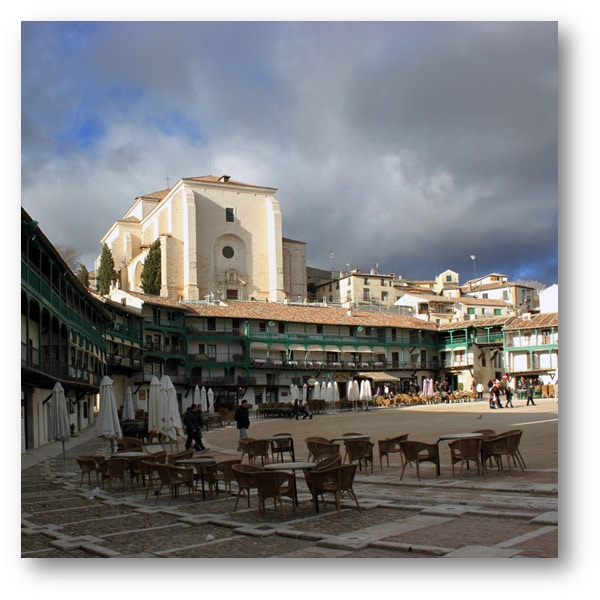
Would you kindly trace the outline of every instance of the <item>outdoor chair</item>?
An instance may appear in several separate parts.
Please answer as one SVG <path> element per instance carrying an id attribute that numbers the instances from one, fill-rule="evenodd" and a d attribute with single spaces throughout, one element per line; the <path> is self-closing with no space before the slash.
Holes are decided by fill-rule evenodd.
<path id="1" fill-rule="evenodd" d="M 316 442 L 326 443 L 330 443 L 330 440 L 326 438 L 318 436 L 311 436 L 304 439 L 308 452 L 308 456 L 307 461 L 315 460 L 319 459 L 313 454 L 314 444 Z"/>
<path id="2" fill-rule="evenodd" d="M 238 491 L 234 508 L 234 513 L 237 509 L 239 500 L 242 496 L 246 495 L 247 499 L 248 508 L 250 508 L 250 497 L 252 489 L 257 489 L 256 473 L 264 471 L 262 468 L 254 465 L 246 464 L 235 464 L 231 467 L 238 487 Z"/>
<path id="3" fill-rule="evenodd" d="M 340 451 L 340 444 L 327 442 L 321 442 L 318 441 L 314 442 L 307 442 L 307 446 L 309 447 L 309 451 L 313 459 L 318 462 L 324 458 L 331 456 L 341 456 Z"/>
<path id="4" fill-rule="evenodd" d="M 399 442 L 407 439 L 409 434 L 404 434 L 390 438 L 386 438 L 378 441 L 378 450 L 381 470 L 383 470 L 382 460 L 385 456 L 388 468 L 390 466 L 389 461 L 389 455 L 392 454 L 398 453 L 402 461 L 403 455 Z"/>
<path id="5" fill-rule="evenodd" d="M 248 452 L 247 447 L 249 443 L 255 440 L 255 438 L 252 438 L 249 437 L 245 438 L 240 438 L 239 441 L 239 446 L 241 449 L 242 454 L 241 455 L 241 459 L 243 463 L 244 456 L 248 456 Z"/>
<path id="6" fill-rule="evenodd" d="M 434 443 L 432 444 L 419 441 L 404 440 L 399 442 L 404 456 L 404 461 L 400 477 L 402 479 L 407 465 L 415 462 L 417 478 L 420 481 L 420 463 L 427 462 L 433 463 L 439 469 L 439 452 L 438 445 Z"/>
<path id="7" fill-rule="evenodd" d="M 103 489 L 107 481 L 111 491 L 113 482 L 118 479 L 122 480 L 123 489 L 125 489 L 125 475 L 128 465 L 128 460 L 125 458 L 121 458 L 114 456 L 109 458 L 108 458 L 100 464 L 100 472 L 102 483 Z"/>
<path id="8" fill-rule="evenodd" d="M 282 499 L 287 498 L 291 500 L 292 508 L 294 515 L 296 510 L 295 495 L 295 483 L 294 476 L 290 473 L 282 471 L 272 470 L 262 470 L 254 475 L 256 479 L 258 498 L 258 513 L 264 515 L 266 512 L 266 500 L 272 497 L 275 509 L 279 502 L 282 518 L 285 519 L 285 512 Z"/>
<path id="9" fill-rule="evenodd" d="M 126 451 L 143 451 L 144 449 L 142 440 L 134 437 L 126 436 L 118 440 L 117 447 L 117 452 Z"/>
<path id="10" fill-rule="evenodd" d="M 463 475 L 463 468 L 465 464 L 469 467 L 469 462 L 474 462 L 477 467 L 478 474 L 482 473 L 486 477 L 485 466 L 482 461 L 481 455 L 483 443 L 483 438 L 479 437 L 463 438 L 449 442 L 450 455 L 452 468 L 453 477 L 455 477 L 455 464 L 460 462 L 460 474 Z"/>
<path id="11" fill-rule="evenodd" d="M 357 467 L 357 464 L 343 464 L 339 466 L 323 470 L 305 469 L 304 474 L 306 482 L 312 496 L 315 512 L 319 512 L 318 503 L 319 496 L 324 501 L 324 494 L 332 494 L 335 499 L 336 508 L 339 515 L 341 508 L 341 496 L 345 492 L 353 499 L 359 511 L 362 512 L 358 499 L 353 489 L 353 485 Z"/>
<path id="12" fill-rule="evenodd" d="M 311 470 L 322 470 L 330 468 L 341 465 L 341 457 L 338 453 L 338 455 L 334 455 L 324 458 L 318 462 Z"/>
<path id="13" fill-rule="evenodd" d="M 194 469 L 190 467 L 183 467 L 167 464 L 154 463 L 154 469 L 157 471 L 159 478 L 158 486 L 154 489 L 155 497 L 155 503 L 157 503 L 162 490 L 166 486 L 169 490 L 169 504 L 171 504 L 172 499 L 178 496 L 179 488 L 184 484 L 188 489 L 188 494 L 193 494 L 194 482 Z"/>
<path id="14" fill-rule="evenodd" d="M 509 471 L 512 472 L 511 459 L 515 467 L 519 466 L 523 472 L 525 469 L 525 464 L 518 448 L 523 430 L 510 430 L 483 440 L 482 455 L 482 460 L 485 466 L 493 460 L 496 464 L 497 470 L 504 470 L 502 457 L 506 455 Z"/>
<path id="15" fill-rule="evenodd" d="M 248 456 L 248 460 L 250 464 L 255 464 L 257 458 L 261 459 L 261 466 L 269 462 L 269 458 L 270 444 L 268 439 L 254 439 L 247 443 L 245 448 Z"/>
<path id="16" fill-rule="evenodd" d="M 281 459 L 281 462 L 284 462 L 284 454 L 289 454 L 290 460 L 294 460 L 294 443 L 290 433 L 276 433 L 274 437 L 281 436 L 291 436 L 288 438 L 274 440 L 270 440 L 271 451 L 273 462 L 278 462 L 280 461 L 275 459 L 276 456 Z"/>
<path id="17" fill-rule="evenodd" d="M 188 458 L 192 458 L 194 454 L 194 449 L 190 447 L 190 449 L 167 454 L 166 459 L 167 464 L 175 465 L 177 461 Z"/>
<path id="18" fill-rule="evenodd" d="M 478 433 L 482 434 L 484 440 L 485 439 L 493 436 L 497 434 L 496 433 L 495 430 L 489 429 L 480 429 L 478 430 L 474 430 L 473 433 Z"/>
<path id="19" fill-rule="evenodd" d="M 346 453 L 345 453 L 347 462 L 352 463 L 358 461 L 359 470 L 362 470 L 363 462 L 365 466 L 365 473 L 368 474 L 368 465 L 371 464 L 371 473 L 373 473 L 373 451 L 374 443 L 364 439 L 353 439 L 351 440 L 345 440 L 344 442 Z"/>
<path id="20" fill-rule="evenodd" d="M 87 475 L 88 478 L 88 482 L 91 486 L 91 473 L 94 473 L 96 478 L 96 483 L 99 483 L 99 473 L 98 475 L 99 468 L 97 458 L 93 456 L 89 455 L 79 455 L 81 456 L 76 456 L 76 460 L 81 470 L 81 474 L 80 485 L 84 484 L 83 483 L 84 476 Z"/>
<path id="21" fill-rule="evenodd" d="M 221 460 L 215 465 L 215 471 L 214 480 L 215 490 L 218 494 L 218 486 L 220 481 L 223 482 L 225 492 L 231 495 L 231 483 L 236 480 L 232 468 L 233 465 L 238 465 L 241 463 L 241 459 L 237 458 L 232 458 Z"/>

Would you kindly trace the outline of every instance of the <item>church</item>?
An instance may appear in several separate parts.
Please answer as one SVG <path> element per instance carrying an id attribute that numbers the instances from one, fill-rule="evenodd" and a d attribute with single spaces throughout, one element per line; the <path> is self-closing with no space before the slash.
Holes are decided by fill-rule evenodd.
<path id="1" fill-rule="evenodd" d="M 307 293 L 306 243 L 282 238 L 282 218 L 275 188 L 253 185 L 232 180 L 228 175 L 181 178 L 172 188 L 137 197 L 123 217 L 112 225 L 100 241 L 111 250 L 116 270 L 120 275 L 120 288 L 142 293 L 141 278 L 144 262 L 153 243 L 160 239 L 161 257 L 161 297 L 187 302 L 206 301 L 256 300 L 276 302 L 305 300 Z"/>

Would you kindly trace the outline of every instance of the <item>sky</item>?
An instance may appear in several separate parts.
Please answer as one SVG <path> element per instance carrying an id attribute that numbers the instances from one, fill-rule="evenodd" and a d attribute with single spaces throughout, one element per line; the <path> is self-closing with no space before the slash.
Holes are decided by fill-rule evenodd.
<path id="1" fill-rule="evenodd" d="M 461 282 L 490 273 L 503 273 L 512 281 L 533 280 L 548 286 L 558 282 L 558 24 L 553 20 L 513 21 L 52 21 L 23 21 L 21 31 L 21 203 L 55 246 L 75 248 L 89 271 L 101 252 L 100 238 L 130 207 L 137 196 L 171 187 L 179 178 L 227 174 L 237 181 L 275 188 L 282 213 L 284 237 L 307 242 L 307 266 L 336 271 L 354 269 L 396 274 L 408 279 L 431 279 L 448 268 L 459 273 Z"/>

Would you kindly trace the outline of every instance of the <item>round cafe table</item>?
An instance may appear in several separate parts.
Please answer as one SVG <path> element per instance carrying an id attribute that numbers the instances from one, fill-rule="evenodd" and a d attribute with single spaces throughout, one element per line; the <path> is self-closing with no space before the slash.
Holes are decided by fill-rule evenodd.
<path id="1" fill-rule="evenodd" d="M 296 480 L 296 470 L 311 469 L 317 464 L 315 462 L 303 461 L 289 462 L 275 463 L 264 465 L 263 469 L 267 470 L 271 470 L 292 471 L 294 482 L 294 497 L 296 505 L 298 507 L 298 502 Z"/>

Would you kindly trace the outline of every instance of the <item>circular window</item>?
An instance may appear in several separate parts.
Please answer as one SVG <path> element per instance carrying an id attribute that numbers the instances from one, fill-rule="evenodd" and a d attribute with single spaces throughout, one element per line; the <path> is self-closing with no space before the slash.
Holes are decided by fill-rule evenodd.
<path id="1" fill-rule="evenodd" d="M 234 252 L 233 248 L 229 246 L 225 246 L 222 250 L 222 253 L 224 257 L 229 259 L 233 257 L 234 256 Z"/>

